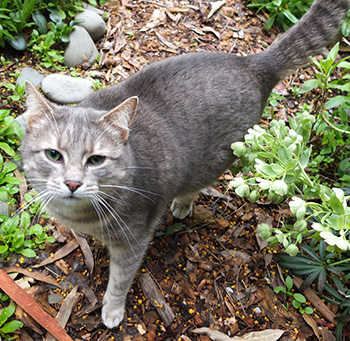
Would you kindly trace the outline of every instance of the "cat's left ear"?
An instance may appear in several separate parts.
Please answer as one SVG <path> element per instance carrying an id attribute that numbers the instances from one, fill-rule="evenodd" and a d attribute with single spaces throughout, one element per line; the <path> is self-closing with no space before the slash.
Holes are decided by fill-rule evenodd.
<path id="1" fill-rule="evenodd" d="M 100 118 L 100 122 L 106 122 L 111 125 L 122 131 L 122 138 L 125 142 L 128 138 L 129 134 L 129 130 L 137 109 L 138 103 L 139 102 L 138 97 L 134 96 L 129 98 Z"/>

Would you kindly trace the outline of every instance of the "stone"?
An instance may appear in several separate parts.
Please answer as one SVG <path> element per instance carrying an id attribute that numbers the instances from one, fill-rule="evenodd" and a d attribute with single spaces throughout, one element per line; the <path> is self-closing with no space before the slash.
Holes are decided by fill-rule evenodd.
<path id="1" fill-rule="evenodd" d="M 83 27 L 79 26 L 74 26 L 74 29 L 69 36 L 70 40 L 65 50 L 64 59 L 64 64 L 69 67 L 75 67 L 79 64 L 87 61 L 92 64 L 98 56 L 98 51 L 91 37 L 87 31 Z"/>
<path id="2" fill-rule="evenodd" d="M 76 14 L 75 19 L 76 20 L 84 20 L 84 22 L 76 24 L 81 27 L 85 28 L 92 38 L 95 41 L 103 37 L 107 29 L 106 25 L 103 19 L 95 12 L 88 9 L 87 9 L 82 12 Z"/>
<path id="3" fill-rule="evenodd" d="M 44 93 L 49 99 L 55 102 L 63 104 L 69 104 L 81 102 L 81 101 L 94 92 L 93 85 L 92 81 L 86 79 L 78 78 L 60 74 L 52 74 L 44 78 L 41 86 Z"/>
<path id="4" fill-rule="evenodd" d="M 16 81 L 16 85 L 22 84 L 23 86 L 25 80 L 28 80 L 36 87 L 40 84 L 44 78 L 44 75 L 35 69 L 26 67 L 27 68 L 23 68 L 20 75 L 17 79 Z"/>
<path id="5" fill-rule="evenodd" d="M 83 8 L 94 12 L 101 16 L 104 15 L 104 11 L 101 10 L 88 4 L 83 2 Z"/>

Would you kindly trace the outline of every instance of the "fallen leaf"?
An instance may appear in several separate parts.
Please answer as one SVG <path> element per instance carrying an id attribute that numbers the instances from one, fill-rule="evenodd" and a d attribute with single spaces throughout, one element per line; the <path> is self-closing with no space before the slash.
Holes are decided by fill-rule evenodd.
<path id="1" fill-rule="evenodd" d="M 93 272 L 94 264 L 94 259 L 89 245 L 85 237 L 82 236 L 78 233 L 73 230 L 71 231 L 79 244 L 81 250 L 84 255 L 85 262 L 90 274 Z"/>
<path id="2" fill-rule="evenodd" d="M 197 334 L 205 334 L 209 336 L 212 340 L 217 341 L 241 340 L 262 341 L 276 341 L 281 337 L 284 332 L 283 330 L 276 329 L 272 329 L 256 332 L 252 332 L 245 335 L 241 337 L 236 336 L 231 338 L 225 334 L 215 330 L 205 327 L 199 328 L 192 331 Z"/>
<path id="3" fill-rule="evenodd" d="M 54 257 L 49 257 L 43 261 L 31 267 L 36 268 L 38 268 L 48 264 L 50 264 L 64 257 L 69 254 L 78 247 L 79 247 L 79 244 L 76 239 L 73 239 L 60 249 L 52 256 Z"/>
<path id="4" fill-rule="evenodd" d="M 209 19 L 226 4 L 226 1 L 215 1 L 217 2 L 212 2 L 211 4 L 211 8 L 210 13 L 209 13 L 207 18 Z"/>
<path id="5" fill-rule="evenodd" d="M 304 313 L 303 312 L 302 316 L 305 321 L 312 329 L 314 333 L 318 339 L 319 340 L 321 340 L 321 333 L 316 322 L 311 315 Z"/>
<path id="6" fill-rule="evenodd" d="M 78 286 L 75 286 L 67 296 L 63 302 L 57 315 L 55 319 L 59 324 L 60 326 L 65 327 L 68 321 L 71 314 L 72 310 L 76 303 L 79 298 L 79 295 L 77 295 Z M 52 335 L 48 335 L 46 339 L 46 341 L 55 341 L 55 339 Z"/>
<path id="7" fill-rule="evenodd" d="M 60 287 L 60 285 L 56 280 L 49 276 L 43 275 L 41 272 L 37 271 L 30 271 L 26 269 L 22 268 L 18 268 L 13 266 L 9 267 L 7 267 L 3 269 L 6 273 L 19 273 L 32 278 L 38 281 L 39 281 L 53 285 L 57 287 Z"/>

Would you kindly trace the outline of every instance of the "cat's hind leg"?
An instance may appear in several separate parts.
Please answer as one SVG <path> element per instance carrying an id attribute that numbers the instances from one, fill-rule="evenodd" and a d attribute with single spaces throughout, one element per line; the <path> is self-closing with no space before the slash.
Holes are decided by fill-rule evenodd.
<path id="1" fill-rule="evenodd" d="M 189 215 L 192 211 L 193 204 L 194 200 L 196 197 L 196 195 L 191 194 L 187 194 L 189 195 L 178 196 L 173 199 L 170 209 L 174 217 L 179 219 L 183 219 Z"/>

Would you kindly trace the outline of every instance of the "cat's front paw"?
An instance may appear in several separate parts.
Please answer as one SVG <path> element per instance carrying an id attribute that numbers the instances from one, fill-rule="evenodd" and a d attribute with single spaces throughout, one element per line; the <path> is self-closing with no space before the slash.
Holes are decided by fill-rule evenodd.
<path id="1" fill-rule="evenodd" d="M 174 217 L 179 219 L 183 219 L 187 217 L 192 211 L 192 207 L 193 203 L 192 199 L 190 202 L 176 198 L 174 198 L 174 199 L 172 202 L 170 209 Z"/>
<path id="2" fill-rule="evenodd" d="M 111 329 L 119 325 L 123 319 L 124 317 L 124 306 L 123 304 L 121 308 L 112 303 L 114 302 L 106 302 L 108 303 L 104 303 L 102 310 L 102 318 L 103 322 L 107 328 Z"/>

